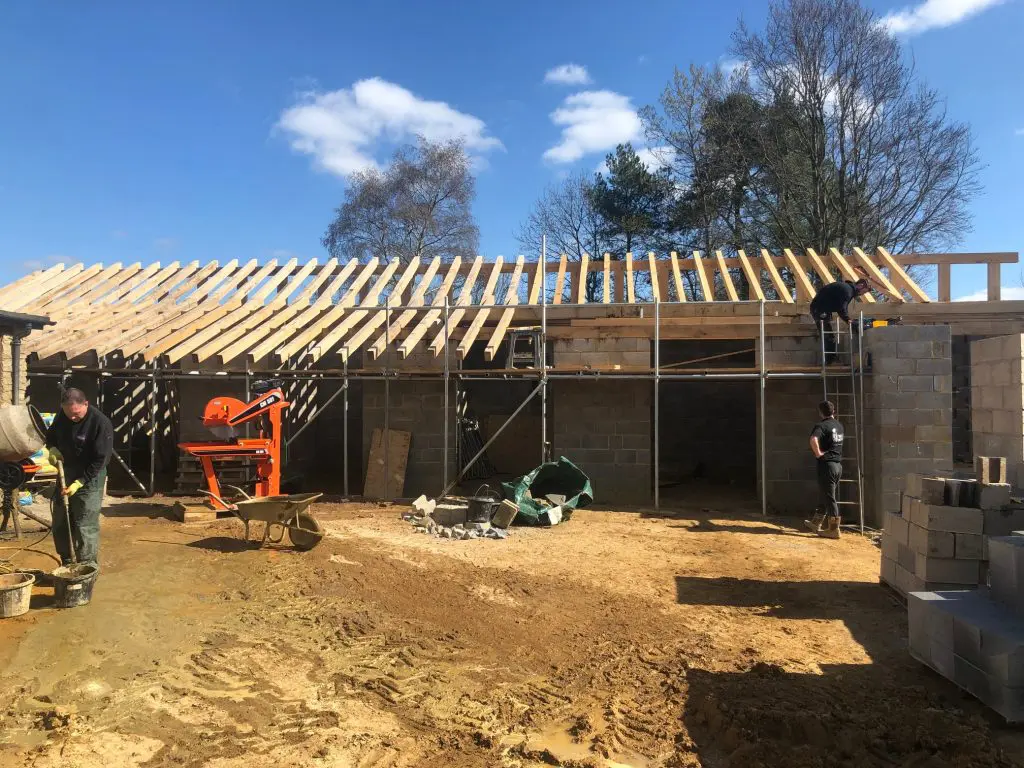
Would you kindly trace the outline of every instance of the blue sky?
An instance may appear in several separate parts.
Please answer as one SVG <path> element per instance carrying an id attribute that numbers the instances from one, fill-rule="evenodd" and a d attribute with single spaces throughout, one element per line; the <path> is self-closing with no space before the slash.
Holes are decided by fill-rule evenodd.
<path id="1" fill-rule="evenodd" d="M 345 171 L 389 156 L 395 142 L 416 132 L 463 135 L 485 164 L 478 176 L 477 214 L 485 256 L 515 254 L 514 231 L 544 186 L 566 171 L 594 169 L 612 146 L 635 129 L 633 110 L 654 102 L 675 67 L 724 61 L 737 18 L 761 28 L 766 3 L 749 1 L 650 0 L 630 6 L 605 0 L 503 3 L 452 1 L 356 4 L 246 0 L 62 3 L 7 0 L 0 13 L 0 283 L 55 261 L 113 262 L 267 258 L 277 256 L 324 257 L 319 239 L 343 194 Z M 868 0 L 880 14 L 894 14 L 923 79 L 947 96 L 950 116 L 971 122 L 983 162 L 985 191 L 974 204 L 974 224 L 958 251 L 1024 250 L 1024 71 L 1019 59 L 1024 0 L 928 0 L 908 3 Z M 955 297 L 984 288 L 983 267 L 954 269 Z M 1004 267 L 1004 286 L 1021 287 L 1020 267 Z"/>

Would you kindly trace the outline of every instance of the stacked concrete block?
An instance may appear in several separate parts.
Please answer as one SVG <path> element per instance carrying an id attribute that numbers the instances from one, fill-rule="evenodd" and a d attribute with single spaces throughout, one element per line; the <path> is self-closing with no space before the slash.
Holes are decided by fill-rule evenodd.
<path id="1" fill-rule="evenodd" d="M 911 592 L 908 597 L 909 647 L 912 655 L 973 695 L 1011 722 L 1024 722 L 1024 536 L 992 537 L 989 542 L 991 590 Z"/>
<path id="2" fill-rule="evenodd" d="M 916 590 L 954 588 L 985 584 L 988 576 L 989 537 L 1006 535 L 1024 526 L 1024 505 L 1013 505 L 1007 484 L 983 482 L 968 478 L 928 477 L 912 473 L 907 476 L 899 514 L 890 513 L 886 516 L 882 540 L 881 580 L 904 594 Z M 978 457 L 978 477 L 986 480 L 1001 479 L 1000 468 L 1003 464 L 996 458 Z"/>
<path id="3" fill-rule="evenodd" d="M 944 506 L 941 479 L 912 476 L 907 485 L 920 496 L 904 495 L 901 514 L 889 513 L 886 517 L 882 539 L 881 579 L 902 594 L 925 589 L 954 589 L 977 585 L 982 578 L 984 517 L 980 509 Z"/>
<path id="4" fill-rule="evenodd" d="M 1016 334 L 974 341 L 971 345 L 971 410 L 972 444 L 975 455 L 1008 457 L 1006 482 L 1018 487 L 1024 486 L 1024 406 L 1022 369 L 1024 369 L 1024 335 Z"/>
<path id="5" fill-rule="evenodd" d="M 868 330 L 864 337 L 864 351 L 870 357 L 871 369 L 865 378 L 865 490 L 866 518 L 877 525 L 883 522 L 885 512 L 899 508 L 905 480 L 909 474 L 950 476 L 953 467 L 952 418 L 952 366 L 950 329 L 945 326 L 909 326 L 897 325 Z"/>

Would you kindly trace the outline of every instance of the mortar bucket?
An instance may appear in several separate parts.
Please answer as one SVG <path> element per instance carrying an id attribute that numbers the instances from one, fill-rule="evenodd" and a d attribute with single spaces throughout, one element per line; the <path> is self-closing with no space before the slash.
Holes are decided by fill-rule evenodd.
<path id="1" fill-rule="evenodd" d="M 90 564 L 80 563 L 59 568 L 52 573 L 54 584 L 54 606 L 60 608 L 71 608 L 90 603 L 93 588 L 98 572 L 98 567 Z"/>
<path id="2" fill-rule="evenodd" d="M 0 575 L 0 618 L 7 618 L 21 615 L 29 611 L 33 583 L 35 582 L 35 578 L 31 573 L 15 573 Z"/>

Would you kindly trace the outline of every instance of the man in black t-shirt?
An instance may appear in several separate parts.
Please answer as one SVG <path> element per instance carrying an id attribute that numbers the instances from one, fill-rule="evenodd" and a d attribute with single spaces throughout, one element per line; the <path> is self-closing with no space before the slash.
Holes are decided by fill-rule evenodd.
<path id="1" fill-rule="evenodd" d="M 819 404 L 818 408 L 821 419 L 813 428 L 810 438 L 810 447 L 817 461 L 817 475 L 822 511 L 805 522 L 813 531 L 826 538 L 840 538 L 840 516 L 837 499 L 838 486 L 842 476 L 842 452 L 844 437 L 844 427 L 835 417 L 835 406 L 829 401 L 824 401 Z M 822 527 L 827 520 L 827 526 Z"/>
<path id="2" fill-rule="evenodd" d="M 855 282 L 845 281 L 834 282 L 824 286 L 818 291 L 811 303 L 810 310 L 813 319 L 823 337 L 826 365 L 835 359 L 837 340 L 832 321 L 832 313 L 837 313 L 842 320 L 850 324 L 849 305 L 856 297 L 870 292 L 870 285 L 866 279 L 861 279 Z"/>

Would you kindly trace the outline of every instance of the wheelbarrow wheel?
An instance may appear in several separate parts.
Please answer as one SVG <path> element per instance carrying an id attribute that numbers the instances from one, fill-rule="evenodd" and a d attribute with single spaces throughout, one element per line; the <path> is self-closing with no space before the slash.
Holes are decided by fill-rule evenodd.
<path id="1" fill-rule="evenodd" d="M 299 513 L 288 527 L 289 536 L 292 543 L 295 548 L 302 551 L 307 551 L 319 544 L 324 535 L 323 529 L 318 522 L 312 515 L 305 513 Z"/>

